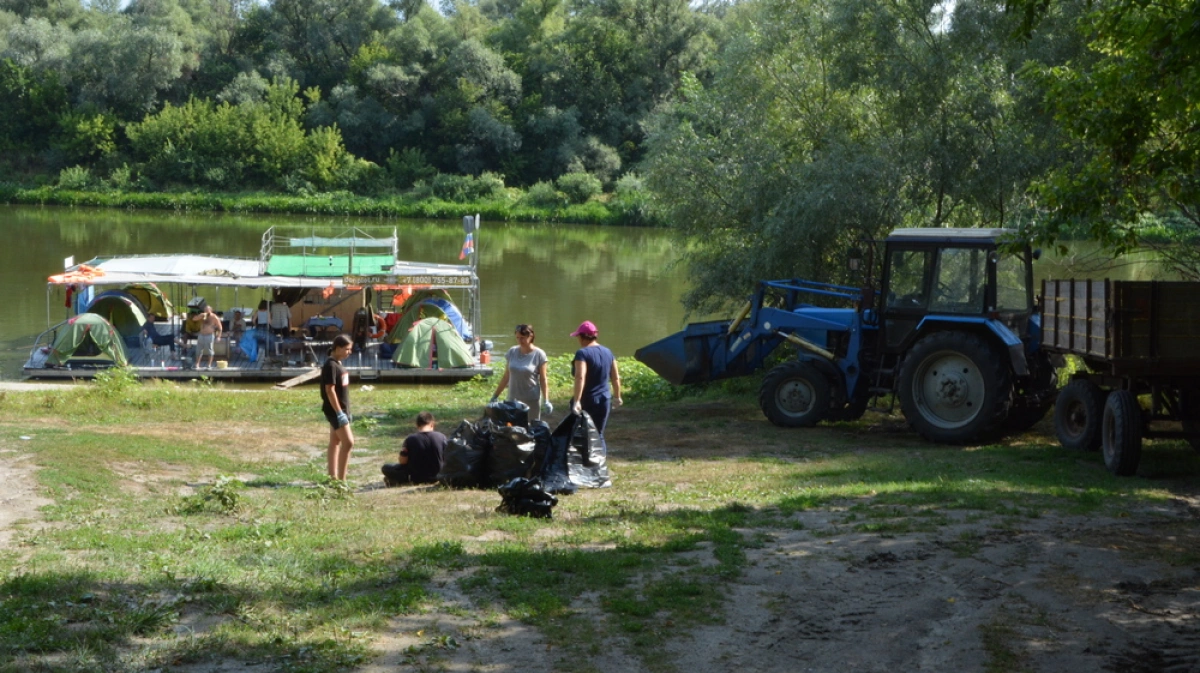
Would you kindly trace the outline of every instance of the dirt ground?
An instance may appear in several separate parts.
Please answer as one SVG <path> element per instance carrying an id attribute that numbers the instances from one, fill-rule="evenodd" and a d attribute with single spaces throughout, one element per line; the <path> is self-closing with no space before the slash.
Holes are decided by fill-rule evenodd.
<path id="1" fill-rule="evenodd" d="M 1001 521 L 972 512 L 950 512 L 956 521 L 933 532 L 887 535 L 856 533 L 844 521 L 846 512 L 836 507 L 796 513 L 799 526 L 772 531 L 765 545 L 747 550 L 748 569 L 730 589 L 722 624 L 679 635 L 669 645 L 676 671 L 736 671 L 747 673 L 950 671 L 1035 671 L 1041 673 L 1200 673 L 1200 566 L 1173 565 L 1169 560 L 1200 552 L 1200 483 L 1164 483 L 1175 494 L 1165 505 L 1125 511 L 1119 517 L 1055 516 Z M 580 663 L 553 648 L 531 628 L 507 618 L 488 624 L 451 615 L 472 614 L 472 605 L 449 580 L 442 589 L 446 606 L 468 610 L 442 610 L 395 622 L 393 632 L 377 643 L 384 656 L 363 670 L 375 673 L 397 670 L 408 648 L 421 645 L 420 633 L 454 633 L 463 647 L 442 656 L 443 670 L 488 672 L 576 670 Z M 611 442 L 630 458 L 668 458 L 694 454 L 694 438 L 679 438 L 674 449 L 656 441 L 633 445 L 614 427 Z M 585 663 L 590 671 L 636 671 L 644 669 L 618 642 Z M 600 611 L 586 600 L 574 608 L 600 616 Z M 719 452 L 739 450 L 725 442 Z"/>
<path id="2" fill-rule="evenodd" d="M 1041 672 L 1200 673 L 1200 566 L 1171 564 L 1169 560 L 1200 551 L 1200 484 L 1167 480 L 1160 486 L 1172 495 L 1159 506 L 1133 505 L 1118 517 L 1048 516 L 1003 521 L 971 511 L 949 512 L 955 521 L 932 532 L 881 535 L 855 532 L 837 506 L 797 513 L 794 527 L 770 531 L 764 544 L 748 550 L 747 570 L 730 588 L 722 624 L 679 634 L 669 644 L 677 671 L 801 672 L 846 671 L 1034 671 Z M 534 673 L 565 670 L 638 671 L 645 667 L 618 641 L 581 663 L 549 643 L 534 628 L 504 615 L 486 614 L 458 589 L 453 576 L 438 581 L 442 603 L 421 614 L 398 618 L 374 645 L 381 656 L 361 669 L 365 673 L 412 670 Z M 687 457 L 711 451 L 727 455 L 749 452 L 752 447 L 730 444 L 728 434 L 719 447 L 705 447 L 708 437 L 667 437 L 623 430 L 619 413 L 610 432 L 613 470 L 620 476 L 622 460 Z M 33 495 L 28 464 L 18 445 L 0 447 L 0 549 L 7 545 L 13 524 L 30 525 L 43 501 Z M 451 635 L 460 646 L 413 658 L 432 634 Z M 233 661 L 186 668 L 191 673 L 270 670 Z M 584 597 L 574 609 L 603 618 L 592 597 Z M 388 489 L 387 497 L 420 497 L 403 489 Z M 613 490 L 636 490 L 636 485 L 618 481 Z M 367 488 L 360 497 L 381 497 L 381 491 Z M 879 438 L 864 438 L 865 448 Z"/>

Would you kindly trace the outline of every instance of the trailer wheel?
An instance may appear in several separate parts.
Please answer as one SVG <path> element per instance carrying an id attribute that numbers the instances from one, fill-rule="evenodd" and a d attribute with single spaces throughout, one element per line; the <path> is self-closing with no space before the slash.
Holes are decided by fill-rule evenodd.
<path id="1" fill-rule="evenodd" d="M 1083 451 L 1095 451 L 1100 448 L 1102 440 L 1101 435 L 1106 393 L 1096 385 L 1087 379 L 1074 379 L 1061 390 L 1055 403 L 1054 424 L 1057 437 L 1061 445 L 1067 449 Z"/>
<path id="2" fill-rule="evenodd" d="M 1142 422 L 1141 411 L 1135 395 L 1127 390 L 1117 390 L 1110 394 L 1104 406 L 1102 438 L 1103 453 L 1105 464 L 1110 472 L 1118 476 L 1129 476 L 1135 474 L 1140 458 L 1142 439 Z"/>
<path id="3" fill-rule="evenodd" d="M 812 427 L 821 420 L 830 407 L 831 387 L 827 377 L 820 371 L 808 363 L 792 361 L 775 367 L 764 377 L 759 396 L 760 406 L 764 414 L 773 424 L 784 427 Z"/>
<path id="4" fill-rule="evenodd" d="M 909 422 L 923 437 L 934 442 L 958 444 L 986 440 L 1000 434 L 1010 406 L 1012 394 L 1012 380 L 1005 356 L 996 352 L 980 337 L 970 333 L 946 331 L 933 333 L 915 344 L 906 357 L 901 368 L 898 392 L 902 411 Z"/>
<path id="5" fill-rule="evenodd" d="M 1186 389 L 1181 396 L 1182 408 L 1182 430 L 1190 435 L 1185 439 L 1194 450 L 1200 451 L 1200 390 L 1194 389 Z"/>

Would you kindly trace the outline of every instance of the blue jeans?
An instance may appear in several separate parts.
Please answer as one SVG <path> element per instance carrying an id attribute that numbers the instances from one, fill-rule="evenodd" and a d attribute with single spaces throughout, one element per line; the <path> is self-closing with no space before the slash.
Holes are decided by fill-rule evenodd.
<path id="1" fill-rule="evenodd" d="M 580 406 L 592 419 L 600 436 L 601 443 L 607 454 L 606 444 L 604 436 L 604 432 L 611 409 L 611 397 L 605 396 L 603 397 L 585 397 L 580 400 Z"/>

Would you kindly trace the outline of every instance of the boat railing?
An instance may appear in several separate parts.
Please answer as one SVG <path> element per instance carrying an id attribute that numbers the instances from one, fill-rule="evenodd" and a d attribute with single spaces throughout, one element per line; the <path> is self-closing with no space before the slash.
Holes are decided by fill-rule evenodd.
<path id="1" fill-rule="evenodd" d="M 49 350 L 57 339 L 57 331 L 70 321 L 63 321 L 45 330 L 35 339 L 25 366 L 26 368 L 43 366 L 46 359 L 45 356 L 38 358 L 39 353 L 46 349 L 46 357 Z"/>

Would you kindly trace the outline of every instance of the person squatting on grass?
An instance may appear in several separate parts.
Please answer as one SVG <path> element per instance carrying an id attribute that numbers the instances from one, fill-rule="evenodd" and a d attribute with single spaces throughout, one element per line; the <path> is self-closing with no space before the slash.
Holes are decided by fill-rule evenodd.
<path id="1" fill-rule="evenodd" d="M 438 475 L 443 466 L 445 447 L 448 439 L 435 429 L 436 419 L 430 411 L 421 411 L 415 419 L 416 431 L 408 436 L 404 441 L 400 451 L 398 464 L 387 463 L 381 467 L 386 486 L 397 486 L 410 483 L 417 484 L 436 483 Z"/>
<path id="2" fill-rule="evenodd" d="M 354 444 L 354 439 L 349 412 L 349 375 L 342 363 L 351 353 L 353 346 L 351 338 L 345 334 L 340 334 L 333 340 L 331 354 L 324 364 L 321 373 L 321 388 L 322 410 L 330 426 L 329 441 L 327 452 L 327 466 L 328 474 L 331 479 L 344 481 L 346 477 L 348 459 Z"/>

